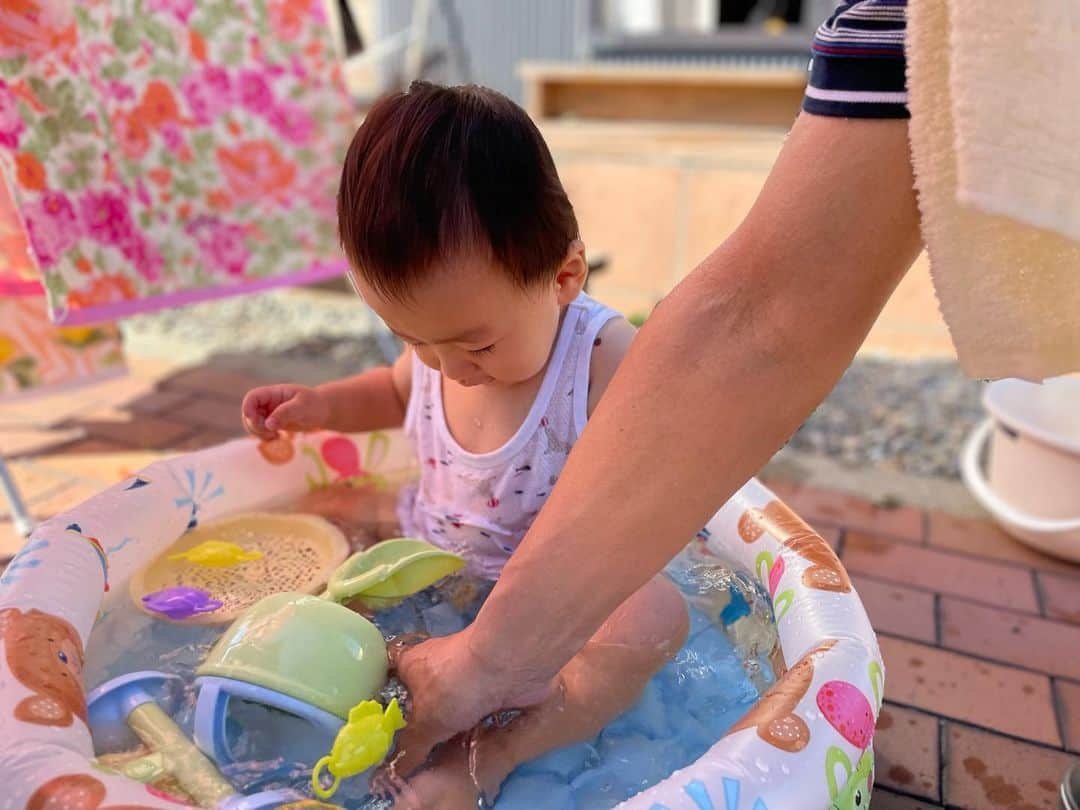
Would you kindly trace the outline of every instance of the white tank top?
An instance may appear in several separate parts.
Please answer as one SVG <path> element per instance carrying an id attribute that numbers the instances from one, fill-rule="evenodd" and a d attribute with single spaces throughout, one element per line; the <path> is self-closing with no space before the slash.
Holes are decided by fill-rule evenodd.
<path id="1" fill-rule="evenodd" d="M 543 505 L 562 470 L 569 452 L 586 425 L 589 393 L 589 373 L 592 351 L 600 329 L 619 313 L 582 293 L 568 306 L 538 392 L 527 417 L 507 443 L 494 451 L 478 454 L 462 449 L 449 431 L 442 405 L 442 375 L 413 356 L 411 390 L 404 427 L 415 447 L 422 470 L 419 482 L 403 489 L 397 506 L 402 529 L 409 536 L 419 537 L 467 558 L 470 573 L 495 580 Z"/>

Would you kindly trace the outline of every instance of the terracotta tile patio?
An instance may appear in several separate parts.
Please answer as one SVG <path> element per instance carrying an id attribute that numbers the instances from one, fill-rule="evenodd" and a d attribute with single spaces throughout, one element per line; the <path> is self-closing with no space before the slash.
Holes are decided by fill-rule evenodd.
<path id="1" fill-rule="evenodd" d="M 815 527 L 840 529 L 840 552 L 878 633 L 887 671 L 886 702 L 875 739 L 878 770 L 873 810 L 915 810 L 919 808 L 1037 808 L 1058 809 L 1057 789 L 1064 771 L 1080 752 L 1080 567 L 1049 558 L 1017 543 L 990 522 L 927 512 L 882 507 L 845 495 L 769 481 L 774 490 Z"/>
<path id="2" fill-rule="evenodd" d="M 875 739 L 878 767 L 874 810 L 916 810 L 920 808 L 1057 808 L 1056 788 L 1065 769 L 1080 753 L 1080 567 L 1047 558 L 1018 544 L 990 523 L 898 506 L 884 506 L 839 493 L 769 481 L 778 494 L 826 536 L 848 566 L 879 635 L 887 670 L 886 702 Z M 239 403 L 244 391 L 259 380 L 232 371 L 206 367 L 179 371 L 162 366 L 136 369 L 136 375 L 69 396 L 0 409 L 0 448 L 7 457 L 36 518 L 67 509 L 161 455 L 210 445 L 240 434 Z M 10 556 L 19 545 L 5 509 L 0 511 L 0 555 Z"/>

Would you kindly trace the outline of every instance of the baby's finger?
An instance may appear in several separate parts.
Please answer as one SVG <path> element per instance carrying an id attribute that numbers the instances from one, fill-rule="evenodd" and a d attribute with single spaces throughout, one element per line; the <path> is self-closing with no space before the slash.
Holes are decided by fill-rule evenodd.
<path id="1" fill-rule="evenodd" d="M 439 744 L 451 738 L 455 734 L 415 719 L 399 732 L 395 740 L 395 753 L 386 768 L 391 782 L 406 780 L 426 763 L 433 749 Z"/>
<path id="2" fill-rule="evenodd" d="M 251 434 L 263 440 L 271 440 L 277 435 L 276 431 L 269 428 L 261 414 L 257 414 L 253 417 L 243 416 L 242 419 L 245 429 Z"/>
<path id="3" fill-rule="evenodd" d="M 252 391 L 244 398 L 241 408 L 241 417 L 243 425 L 248 432 L 260 438 L 269 439 L 275 435 L 274 431 L 268 429 L 265 422 L 265 416 L 268 411 L 263 408 L 259 391 Z"/>
<path id="4" fill-rule="evenodd" d="M 267 428 L 272 431 L 285 430 L 291 430 L 298 431 L 306 429 L 306 409 L 301 401 L 296 396 L 286 400 L 272 409 L 265 422 Z"/>
<path id="5" fill-rule="evenodd" d="M 379 767 L 372 775 L 369 782 L 368 791 L 371 796 L 382 800 L 393 801 L 401 794 L 404 784 L 397 779 L 388 767 Z"/>

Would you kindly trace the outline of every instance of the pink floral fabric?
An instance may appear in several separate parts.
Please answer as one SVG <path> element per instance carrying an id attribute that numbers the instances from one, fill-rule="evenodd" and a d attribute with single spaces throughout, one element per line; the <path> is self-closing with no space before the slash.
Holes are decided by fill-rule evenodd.
<path id="1" fill-rule="evenodd" d="M 334 200 L 344 148 L 354 128 L 351 106 L 343 87 L 321 0 L 234 0 L 230 2 L 85 0 L 24 0 L 0 6 L 0 167 L 8 178 L 47 297 L 50 315 L 58 323 L 84 323 L 249 289 L 326 277 L 343 270 L 334 217 Z"/>
<path id="2" fill-rule="evenodd" d="M 48 318 L 42 295 L 0 298 L 0 401 L 29 393 L 40 393 L 83 385 L 126 373 L 120 333 L 114 323 L 78 326 L 55 326 Z"/>
<path id="3" fill-rule="evenodd" d="M 37 279 L 27 235 L 17 216 L 8 185 L 0 179 L 0 255 L 5 259 L 0 271 L 0 401 L 29 393 L 43 393 L 50 389 L 77 386 L 124 373 L 126 369 L 122 351 L 121 335 L 115 323 L 103 323 L 92 326 L 55 326 L 48 318 L 43 291 Z"/>
<path id="4" fill-rule="evenodd" d="M 26 232 L 15 208 L 8 185 L 0 177 L 0 256 L 4 257 L 0 269 L 0 297 L 31 295 L 41 296 L 43 290 L 37 280 L 36 268 L 32 258 Z"/>

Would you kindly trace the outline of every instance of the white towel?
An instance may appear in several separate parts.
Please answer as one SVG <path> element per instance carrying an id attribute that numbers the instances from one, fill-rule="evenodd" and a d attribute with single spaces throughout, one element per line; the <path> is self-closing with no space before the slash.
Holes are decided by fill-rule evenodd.
<path id="1" fill-rule="evenodd" d="M 1014 376 L 1035 381 L 1080 369 L 1080 243 L 1049 229 L 1031 226 L 1029 219 L 990 213 L 968 203 L 970 190 L 960 199 L 957 168 L 962 160 L 972 167 L 968 179 L 986 176 L 984 144 L 1019 142 L 1021 152 L 1039 118 L 1017 120 L 1014 111 L 1001 113 L 997 96 L 1012 94 L 1011 64 L 985 65 L 998 84 L 986 80 L 955 82 L 953 38 L 965 42 L 961 49 L 967 54 L 998 28 L 983 29 L 980 19 L 1001 6 L 1017 6 L 1040 21 L 1048 8 L 1063 10 L 1075 0 L 948 0 L 910 0 L 908 24 L 908 73 L 911 146 L 922 222 L 936 293 L 963 369 L 971 376 L 988 379 Z M 1020 167 L 1036 164 L 1020 158 L 1008 165 L 1011 176 L 1029 178 L 1019 185 L 994 187 L 995 193 L 1013 201 L 1014 207 L 1026 209 L 1032 195 L 1046 201 L 1063 194 L 1075 211 L 1080 211 L 1080 176 L 1070 186 L 1048 191 Z M 1024 115 L 1034 106 L 1052 108 L 1062 102 L 1052 96 L 1057 86 L 1048 78 L 1045 88 L 1028 71 Z M 975 15 L 962 35 L 954 31 L 950 14 L 962 7 Z M 997 111 L 996 126 L 1005 132 L 987 137 L 981 105 Z M 1056 161 L 1064 168 L 1077 165 L 1078 155 L 1061 155 Z M 961 139 L 956 125 L 958 108 L 968 121 Z M 1070 60 L 1052 48 L 1046 52 L 1048 62 Z M 1062 25 L 1075 18 L 1074 12 L 1061 11 Z M 997 42 L 986 47 L 997 52 Z M 1054 75 L 1049 66 L 1042 75 Z"/>

